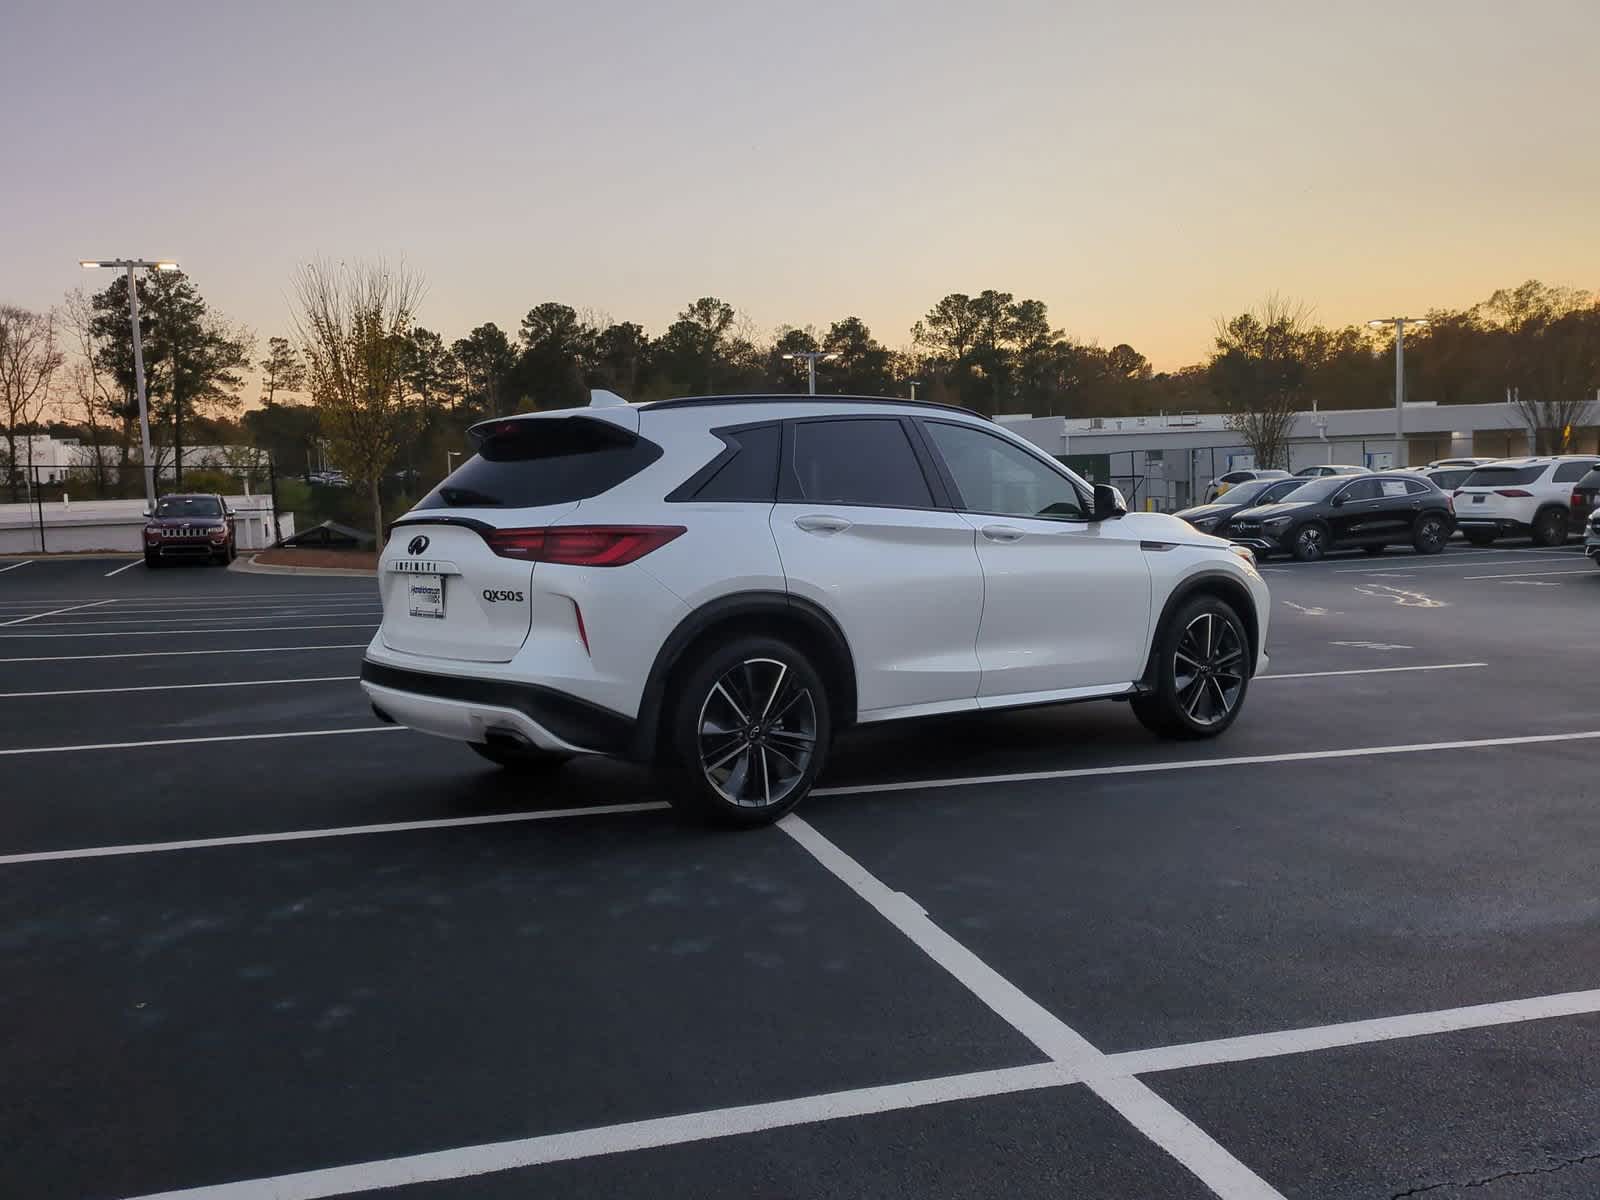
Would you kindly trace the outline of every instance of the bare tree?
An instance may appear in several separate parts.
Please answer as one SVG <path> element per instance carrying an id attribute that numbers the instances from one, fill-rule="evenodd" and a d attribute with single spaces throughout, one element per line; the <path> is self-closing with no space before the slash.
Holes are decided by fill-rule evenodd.
<path id="1" fill-rule="evenodd" d="M 1289 435 L 1302 404 L 1311 355 L 1310 314 L 1306 306 L 1272 295 L 1257 309 L 1218 323 L 1215 350 L 1206 368 L 1209 383 L 1228 414 L 1228 426 L 1241 436 L 1254 455 L 1258 468 L 1287 467 Z"/>
<path id="2" fill-rule="evenodd" d="M 296 330 L 308 365 L 313 403 L 320 409 L 323 430 L 329 435 L 331 458 L 356 485 L 368 488 L 376 538 L 384 536 L 380 483 L 396 452 L 406 409 L 406 343 L 425 287 L 420 278 L 403 267 L 392 268 L 380 262 L 334 264 L 320 260 L 301 267 L 293 276 Z"/>
<path id="3" fill-rule="evenodd" d="M 64 407 L 63 416 L 87 429 L 89 436 L 89 462 L 78 464 L 92 469 L 97 495 L 104 497 L 109 494 L 107 478 L 110 468 L 107 458 L 108 421 L 117 422 L 121 406 L 109 389 L 110 380 L 104 367 L 94 324 L 97 315 L 90 298 L 81 288 L 67 293 L 61 308 L 61 326 L 70 336 L 75 349 L 70 368 L 72 405 Z"/>
<path id="4" fill-rule="evenodd" d="M 56 340 L 55 313 L 40 314 L 15 306 L 0 306 L 0 418 L 4 423 L 7 459 L 7 474 L 12 501 L 18 500 L 20 479 L 17 441 L 23 429 L 37 424 L 50 397 L 52 378 L 63 362 Z M 28 465 L 31 474 L 33 440 L 28 439 Z"/>

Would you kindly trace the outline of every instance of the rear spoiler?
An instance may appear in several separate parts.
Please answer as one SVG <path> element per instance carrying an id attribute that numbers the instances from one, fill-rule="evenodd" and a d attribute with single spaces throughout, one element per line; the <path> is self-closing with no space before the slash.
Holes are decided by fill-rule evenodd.
<path id="1" fill-rule="evenodd" d="M 519 427 L 533 422 L 555 419 L 584 419 L 602 421 L 619 427 L 637 435 L 640 425 L 639 408 L 615 393 L 601 389 L 593 389 L 590 393 L 591 401 L 589 406 L 523 413 L 481 422 L 470 427 L 467 432 L 475 448 L 487 438 L 500 433 L 531 431 Z"/>

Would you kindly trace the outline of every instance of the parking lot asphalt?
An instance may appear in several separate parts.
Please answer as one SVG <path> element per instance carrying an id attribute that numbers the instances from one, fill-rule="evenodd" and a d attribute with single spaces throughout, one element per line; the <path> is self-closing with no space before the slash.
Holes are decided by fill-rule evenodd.
<path id="1" fill-rule="evenodd" d="M 199 567 L 152 572 L 125 559 L 0 560 L 0 985 L 0 1196 L 136 1197 L 188 1189 L 211 1200 L 375 1193 L 415 1196 L 1592 1196 L 1600 1193 L 1600 949 L 1591 635 L 1600 575 L 1577 551 L 1516 545 L 1266 566 L 1274 604 L 1268 674 L 1254 681 L 1240 723 L 1216 742 L 1158 742 L 1113 702 L 863 729 L 840 742 L 820 791 L 779 828 L 729 835 L 679 824 L 650 773 L 621 763 L 576 762 L 538 786 L 502 775 L 461 747 L 377 723 L 354 681 L 379 615 L 373 586 L 359 579 L 253 575 Z"/>

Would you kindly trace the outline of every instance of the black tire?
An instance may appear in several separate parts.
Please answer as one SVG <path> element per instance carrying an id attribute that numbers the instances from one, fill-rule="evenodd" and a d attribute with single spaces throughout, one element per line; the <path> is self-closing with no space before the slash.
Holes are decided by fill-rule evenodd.
<path id="1" fill-rule="evenodd" d="M 1475 530 L 1464 531 L 1463 537 L 1474 547 L 1485 547 L 1491 545 L 1496 539 L 1494 532 Z"/>
<path id="2" fill-rule="evenodd" d="M 1537 514 L 1531 530 L 1534 544 L 1545 547 L 1564 546 L 1568 538 L 1569 524 L 1567 512 L 1561 509 L 1549 508 Z"/>
<path id="3" fill-rule="evenodd" d="M 1450 537 L 1450 529 L 1444 517 L 1434 513 L 1425 513 L 1414 522 L 1412 544 L 1417 554 L 1430 555 L 1441 553 Z"/>
<path id="4" fill-rule="evenodd" d="M 518 774 L 542 774 L 559 767 L 570 759 L 568 755 L 530 748 L 524 749 L 513 747 L 480 743 L 469 743 L 469 747 L 480 756 L 500 767 Z"/>
<path id="5" fill-rule="evenodd" d="M 1253 666 L 1248 633 L 1234 609 L 1216 596 L 1202 595 L 1182 606 L 1159 632 L 1155 647 L 1155 677 L 1153 690 L 1132 700 L 1131 706 L 1138 720 L 1150 731 L 1162 737 L 1195 739 L 1217 736 L 1232 725 L 1244 703 Z"/>
<path id="6" fill-rule="evenodd" d="M 805 654 L 789 642 L 772 637 L 750 636 L 735 639 L 709 653 L 673 688 L 666 713 L 668 739 L 677 767 L 670 798 L 675 808 L 690 818 L 738 828 L 770 824 L 789 812 L 808 794 L 825 763 L 831 740 L 831 711 L 824 683 Z"/>
<path id="7" fill-rule="evenodd" d="M 1296 561 L 1303 562 L 1317 561 L 1323 558 L 1328 548 L 1329 536 L 1327 528 L 1315 522 L 1304 526 L 1294 532 L 1291 544 L 1291 552 Z"/>
<path id="8" fill-rule="evenodd" d="M 236 543 L 230 539 L 227 549 L 227 562 L 232 563 L 237 557 L 237 550 Z"/>
<path id="9" fill-rule="evenodd" d="M 152 569 L 156 569 L 162 566 L 162 561 L 159 554 L 153 554 L 148 551 L 144 553 L 144 561 L 147 568 Z"/>
<path id="10" fill-rule="evenodd" d="M 1368 544 L 1363 546 L 1363 550 L 1369 556 L 1377 556 L 1382 554 L 1387 548 L 1385 544 L 1380 543 L 1378 544 Z"/>

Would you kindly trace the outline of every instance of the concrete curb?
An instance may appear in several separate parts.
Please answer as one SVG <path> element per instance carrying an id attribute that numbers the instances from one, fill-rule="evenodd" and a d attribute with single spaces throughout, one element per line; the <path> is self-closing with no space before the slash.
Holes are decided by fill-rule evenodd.
<path id="1" fill-rule="evenodd" d="M 377 574 L 376 570 L 361 570 L 357 569 L 269 565 L 256 563 L 253 555 L 242 555 L 229 565 L 229 570 L 245 573 L 269 575 L 295 575 L 363 578 L 376 580 Z"/>

